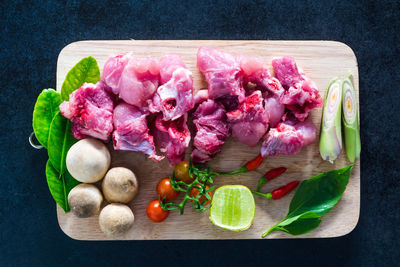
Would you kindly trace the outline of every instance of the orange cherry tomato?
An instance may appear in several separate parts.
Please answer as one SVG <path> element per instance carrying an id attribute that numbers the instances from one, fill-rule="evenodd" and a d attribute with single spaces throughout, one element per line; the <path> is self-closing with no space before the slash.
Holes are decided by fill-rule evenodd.
<path id="1" fill-rule="evenodd" d="M 160 200 L 163 200 L 165 197 L 165 201 L 168 202 L 173 200 L 177 198 L 179 194 L 179 191 L 175 191 L 172 186 L 171 183 L 171 179 L 168 177 L 160 180 L 157 186 L 156 191 L 157 189 L 157 193 L 160 197 Z"/>
<path id="2" fill-rule="evenodd" d="M 169 215 L 169 210 L 163 210 L 159 202 L 159 200 L 152 200 L 148 205 L 146 211 L 148 218 L 152 221 L 158 223 L 164 221 Z"/>
<path id="3" fill-rule="evenodd" d="M 192 182 L 194 180 L 190 177 L 189 172 L 189 162 L 187 161 L 181 161 L 181 162 L 176 165 L 175 164 L 174 170 L 175 178 L 188 184 Z"/>
<path id="4" fill-rule="evenodd" d="M 197 188 L 192 188 L 189 194 L 189 196 L 193 197 L 197 197 L 200 192 L 199 191 Z M 204 195 L 200 197 L 199 202 L 202 203 L 206 200 L 207 200 L 207 197 Z M 212 192 L 210 192 L 212 191 L 208 192 L 209 196 L 212 197 Z M 211 200 L 208 200 L 205 205 L 209 205 L 210 201 Z M 207 191 L 209 188 L 209 186 L 206 186 Z"/>

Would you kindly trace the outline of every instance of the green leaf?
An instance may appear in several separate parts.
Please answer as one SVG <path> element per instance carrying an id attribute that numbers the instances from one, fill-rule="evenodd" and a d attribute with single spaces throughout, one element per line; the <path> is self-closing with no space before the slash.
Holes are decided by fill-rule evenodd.
<path id="1" fill-rule="evenodd" d="M 53 198 L 60 207 L 66 212 L 70 211 L 70 208 L 68 204 L 68 194 L 72 188 L 80 183 L 72 177 L 67 171 L 64 175 L 60 175 L 48 159 L 46 166 L 46 175 L 48 186 Z"/>
<path id="2" fill-rule="evenodd" d="M 307 212 L 300 215 L 293 217 L 285 219 L 274 226 L 262 235 L 263 238 L 271 232 L 279 230 L 294 235 L 299 235 L 304 234 L 310 232 L 320 225 L 321 220 L 322 222 L 321 216 L 315 213 L 311 212 Z"/>
<path id="3" fill-rule="evenodd" d="M 100 71 L 96 59 L 90 56 L 85 58 L 84 58 L 77 63 L 68 73 L 64 82 L 61 89 L 61 96 L 62 100 L 69 101 L 69 96 L 73 91 L 77 89 L 85 82 L 92 83 L 97 83 L 100 79 Z"/>
<path id="4" fill-rule="evenodd" d="M 309 232 L 316 228 L 319 224 L 322 216 L 331 210 L 335 206 L 342 196 L 349 181 L 350 173 L 354 165 L 350 165 L 340 169 L 322 173 L 302 182 L 296 192 L 290 204 L 288 215 L 279 223 L 270 229 L 263 233 L 262 237 L 264 237 L 271 232 L 277 230 L 281 230 L 293 235 L 297 235 Z"/>
<path id="5" fill-rule="evenodd" d="M 63 117 L 59 111 L 58 111 L 54 117 L 51 124 L 50 128 L 50 132 L 48 142 L 48 155 L 51 162 L 53 166 L 62 176 L 66 171 L 66 156 L 69 149 L 77 140 L 72 136 L 71 131 L 71 122 L 67 119 Z"/>
<path id="6" fill-rule="evenodd" d="M 50 125 L 54 116 L 59 109 L 59 105 L 61 104 L 61 97 L 59 93 L 52 89 L 44 89 L 38 97 L 34 108 L 32 125 L 37 139 L 43 147 L 47 148 L 48 144 Z"/>

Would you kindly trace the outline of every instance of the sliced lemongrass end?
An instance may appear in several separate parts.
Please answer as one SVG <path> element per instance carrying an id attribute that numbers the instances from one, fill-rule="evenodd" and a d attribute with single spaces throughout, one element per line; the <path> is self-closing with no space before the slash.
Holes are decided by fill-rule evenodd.
<path id="1" fill-rule="evenodd" d="M 326 90 L 323 111 L 321 126 L 320 141 L 320 145 L 319 145 L 321 157 L 326 160 L 332 163 L 337 159 L 341 152 L 342 148 L 341 123 L 341 102 L 342 98 L 341 79 L 339 78 L 334 78 L 329 83 Z"/>
<path id="2" fill-rule="evenodd" d="M 359 128 L 358 119 L 358 108 L 357 104 L 355 90 L 351 80 L 351 73 L 343 79 L 342 86 L 342 90 L 343 114 L 342 118 L 344 130 L 345 148 L 346 153 L 349 161 L 353 163 L 355 159 L 359 157 L 361 150 L 361 144 Z"/>

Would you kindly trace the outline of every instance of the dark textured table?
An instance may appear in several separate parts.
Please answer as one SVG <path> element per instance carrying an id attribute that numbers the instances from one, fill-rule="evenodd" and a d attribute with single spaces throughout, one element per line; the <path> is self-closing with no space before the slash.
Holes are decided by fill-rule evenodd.
<path id="1" fill-rule="evenodd" d="M 390 266 L 399 264 L 400 185 L 398 151 L 400 151 L 399 132 L 400 117 L 398 109 L 400 97 L 399 83 L 400 23 L 400 3 L 384 1 L 290 1 L 237 1 L 233 3 L 226 1 L 186 1 L 144 2 L 124 1 L 120 3 L 72 0 L 68 1 L 0 1 L 0 41 L 1 74 L 0 81 L 1 134 L 0 172 L 2 176 L 0 187 L 0 265 L 68 265 L 75 264 L 92 265 L 186 265 L 274 265 L 301 264 L 300 266 L 324 265 L 341 266 Z M 55 87 L 57 56 L 64 46 L 74 41 L 94 39 L 132 39 L 216 39 L 335 40 L 343 42 L 353 48 L 359 62 L 362 149 L 361 180 L 361 211 L 359 223 L 354 231 L 343 237 L 328 239 L 216 241 L 143 241 L 121 242 L 85 242 L 75 241 L 66 236 L 58 226 L 55 206 L 48 190 L 44 174 L 47 152 L 32 149 L 26 140 L 31 131 L 31 116 L 36 97 L 43 88 Z"/>

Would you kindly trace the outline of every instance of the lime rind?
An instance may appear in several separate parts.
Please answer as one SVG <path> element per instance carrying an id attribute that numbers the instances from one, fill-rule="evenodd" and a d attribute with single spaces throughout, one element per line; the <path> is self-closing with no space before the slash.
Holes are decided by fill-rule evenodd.
<path id="1" fill-rule="evenodd" d="M 212 200 L 210 211 L 210 221 L 216 226 L 223 229 L 234 231 L 242 231 L 248 229 L 253 223 L 255 215 L 255 203 L 254 198 L 251 192 L 247 187 L 240 185 L 225 185 L 216 190 Z"/>

